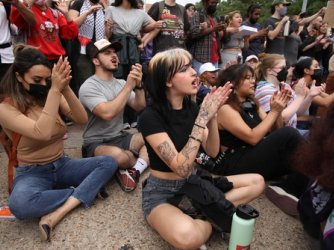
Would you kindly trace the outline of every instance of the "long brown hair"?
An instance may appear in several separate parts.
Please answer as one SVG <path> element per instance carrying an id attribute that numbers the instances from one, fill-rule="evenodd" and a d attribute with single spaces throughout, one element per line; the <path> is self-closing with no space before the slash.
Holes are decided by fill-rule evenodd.
<path id="1" fill-rule="evenodd" d="M 224 70 L 220 70 L 218 74 L 217 81 L 217 86 L 223 86 L 228 82 L 232 83 L 235 90 L 243 81 L 249 72 L 250 73 L 254 76 L 254 71 L 249 65 L 243 64 L 237 64 L 229 67 Z M 230 94 L 229 98 L 226 103 L 239 112 L 242 110 L 241 104 L 237 98 L 235 91 L 234 89 Z M 258 110 L 258 104 L 254 97 L 250 96 L 248 99 L 253 101 L 256 105 L 256 106 Z"/>
<path id="2" fill-rule="evenodd" d="M 324 117 L 317 121 L 311 128 L 309 141 L 304 142 L 299 148 L 296 153 L 295 158 L 295 166 L 303 173 L 312 178 L 316 178 L 321 186 L 330 190 L 334 192 L 334 122 L 334 103 L 328 109 L 328 110 Z"/>
<path id="3" fill-rule="evenodd" d="M 30 68 L 36 65 L 43 65 L 51 69 L 51 66 L 47 58 L 38 50 L 34 47 L 21 44 L 15 45 L 14 52 L 15 60 L 6 73 L 2 80 L 0 84 L 0 102 L 3 102 L 5 98 L 9 97 L 21 112 L 24 112 L 33 104 L 31 100 L 30 96 L 24 89 L 21 83 L 17 80 L 16 73 L 18 73 L 22 78 L 30 69 Z M 40 100 L 36 100 L 37 104 L 43 105 L 45 100 L 42 101 L 44 102 L 39 104 Z"/>

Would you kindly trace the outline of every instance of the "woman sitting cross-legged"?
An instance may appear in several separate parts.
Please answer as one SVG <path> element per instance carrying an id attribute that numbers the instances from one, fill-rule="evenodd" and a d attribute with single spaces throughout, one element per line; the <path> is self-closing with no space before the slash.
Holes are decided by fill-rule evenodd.
<path id="1" fill-rule="evenodd" d="M 228 84 L 224 87 L 214 88 L 204 99 L 200 108 L 188 97 L 197 94 L 199 80 L 191 64 L 191 55 L 185 49 L 171 49 L 157 54 L 149 62 L 147 81 L 147 88 L 151 103 L 143 112 L 139 119 L 139 131 L 143 133 L 151 165 L 151 173 L 143 190 L 143 207 L 145 218 L 150 226 L 156 230 L 167 242 L 179 249 L 197 249 L 207 241 L 212 231 L 212 226 L 208 221 L 200 219 L 194 219 L 181 211 L 178 207 L 172 205 L 168 202 L 186 183 L 189 176 L 195 171 L 194 162 L 197 152 L 201 145 L 210 156 L 216 156 L 219 151 L 219 138 L 217 124 L 216 113 L 226 100 L 232 86 Z M 243 175 L 227 176 L 228 180 L 233 183 L 233 189 L 225 193 L 225 198 L 235 205 L 249 202 L 259 196 L 264 188 L 264 182 L 262 176 L 255 174 L 247 174 Z"/>
<path id="2" fill-rule="evenodd" d="M 22 45 L 18 45 L 15 49 L 15 60 L 1 82 L 0 97 L 0 125 L 9 138 L 19 135 L 21 136 L 17 147 L 18 166 L 16 172 L 9 199 L 9 206 L 12 213 L 19 219 L 35 218 L 41 217 L 39 224 L 42 240 L 50 240 L 51 231 L 65 215 L 82 203 L 86 207 L 90 207 L 93 201 L 100 190 L 113 175 L 117 169 L 117 165 L 111 157 L 104 156 L 73 160 L 64 154 L 64 146 L 63 137 L 66 132 L 66 126 L 59 113 L 68 117 L 75 122 L 82 124 L 87 121 L 87 115 L 83 107 L 69 86 L 71 68 L 67 60 L 60 58 L 52 68 L 46 57 L 34 48 Z"/>
<path id="3" fill-rule="evenodd" d="M 276 179 L 284 175 L 288 175 L 287 179 L 267 188 L 266 193 L 269 199 L 286 213 L 290 215 L 297 215 L 297 206 L 298 198 L 307 184 L 307 178 L 295 172 L 290 163 L 290 157 L 302 139 L 298 131 L 291 127 L 285 127 L 272 131 L 275 127 L 280 127 L 281 114 L 290 99 L 290 91 L 285 89 L 274 94 L 270 102 L 270 111 L 266 114 L 254 98 L 255 84 L 254 71 L 249 65 L 233 65 L 223 71 L 218 72 L 217 86 L 224 86 L 227 81 L 233 83 L 233 91 L 230 95 L 227 103 L 219 109 L 217 118 L 220 138 L 221 142 L 221 153 L 217 159 L 218 164 L 215 167 L 215 172 L 220 174 L 229 175 L 248 173 L 256 173 L 260 174 L 267 180 L 271 180 Z"/>

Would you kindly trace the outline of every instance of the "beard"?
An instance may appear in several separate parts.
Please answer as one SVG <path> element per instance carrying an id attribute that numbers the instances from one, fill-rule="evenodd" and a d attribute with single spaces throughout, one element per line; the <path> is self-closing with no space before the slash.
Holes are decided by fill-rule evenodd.
<path id="1" fill-rule="evenodd" d="M 106 72 L 110 72 L 113 73 L 117 71 L 118 70 L 118 66 L 114 68 L 115 67 L 111 67 L 107 65 L 101 61 L 100 60 L 100 65 L 102 70 Z"/>
<path id="2" fill-rule="evenodd" d="M 256 24 L 258 20 L 257 19 L 249 18 L 249 22 L 252 24 Z"/>

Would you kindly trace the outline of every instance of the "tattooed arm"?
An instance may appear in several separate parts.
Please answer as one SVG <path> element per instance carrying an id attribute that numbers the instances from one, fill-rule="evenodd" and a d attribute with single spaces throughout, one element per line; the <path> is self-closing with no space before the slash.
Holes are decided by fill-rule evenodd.
<path id="1" fill-rule="evenodd" d="M 177 151 L 173 142 L 167 133 L 158 133 L 149 135 L 145 137 L 146 141 L 148 142 L 155 152 L 173 171 L 175 173 L 181 177 L 186 178 L 191 174 L 194 167 L 194 161 L 201 143 L 205 149 L 208 143 L 213 143 L 217 144 L 213 146 L 210 149 L 218 147 L 219 151 L 219 137 L 216 136 L 215 140 L 212 140 L 212 136 L 218 135 L 209 131 L 209 130 L 213 129 L 217 130 L 216 117 L 216 112 L 227 99 L 229 94 L 231 91 L 231 85 L 227 84 L 226 86 L 216 89 L 214 88 L 211 93 L 207 95 L 204 99 L 197 117 L 196 118 L 193 128 L 188 140 L 180 152 Z"/>
<path id="2" fill-rule="evenodd" d="M 189 138 L 186 144 L 180 152 L 177 151 L 173 143 L 167 133 L 159 133 L 157 134 L 153 134 L 146 137 L 147 142 L 149 143 L 157 154 L 173 171 L 175 173 L 181 177 L 186 178 L 191 174 L 194 166 L 194 161 L 197 153 L 200 146 L 200 142 L 196 140 Z M 202 136 L 199 134 L 204 134 L 202 132 L 197 135 Z"/>

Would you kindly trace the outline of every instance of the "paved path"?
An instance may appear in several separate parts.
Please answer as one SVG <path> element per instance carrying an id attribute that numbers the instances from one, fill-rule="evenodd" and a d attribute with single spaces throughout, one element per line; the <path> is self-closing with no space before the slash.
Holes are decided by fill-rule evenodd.
<path id="1" fill-rule="evenodd" d="M 26 221 L 0 219 L 0 250 L 5 249 L 117 249 L 126 244 L 131 245 L 136 250 L 161 250 L 174 249 L 157 235 L 144 221 L 141 208 L 141 184 L 133 193 L 124 193 L 113 179 L 107 186 L 107 190 L 110 196 L 107 200 L 96 200 L 95 204 L 89 210 L 80 207 L 67 216 L 53 231 L 51 243 L 40 241 L 38 230 L 38 219 L 24 220 Z M 256 222 L 252 249 L 269 250 L 309 250 L 313 249 L 308 238 L 304 234 L 300 222 L 296 219 L 284 214 L 267 200 L 265 196 L 261 196 L 258 200 L 251 204 L 260 211 L 260 216 Z M 80 157 L 80 149 L 82 141 L 82 128 L 73 126 L 69 128 L 69 139 L 65 141 L 66 153 L 75 158 Z M 7 185 L 6 159 L 5 153 L 1 152 L 0 157 L 1 162 L 0 175 L 0 205 L 6 204 L 8 197 L 6 189 Z M 228 235 L 225 240 L 217 233 L 212 235 L 206 245 L 209 250 L 227 249 Z M 148 170 L 140 179 L 143 180 L 148 174 Z"/>

